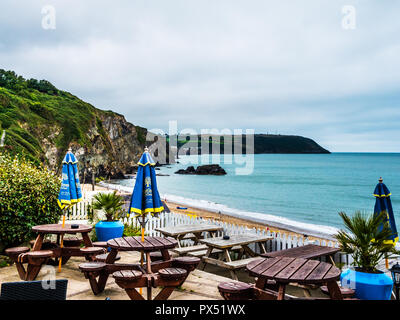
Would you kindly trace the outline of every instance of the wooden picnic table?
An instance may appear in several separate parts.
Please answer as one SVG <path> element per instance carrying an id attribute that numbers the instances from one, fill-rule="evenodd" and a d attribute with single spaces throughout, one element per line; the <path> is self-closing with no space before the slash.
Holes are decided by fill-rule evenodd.
<path id="1" fill-rule="evenodd" d="M 107 282 L 109 275 L 112 274 L 117 284 L 126 291 L 129 297 L 133 300 L 144 300 L 144 297 L 135 290 L 138 288 L 147 287 L 147 300 L 152 300 L 152 288 L 162 287 L 162 289 L 154 299 L 157 300 L 164 300 L 168 298 L 175 288 L 183 284 L 189 274 L 197 265 L 199 261 L 182 261 L 175 259 L 171 259 L 168 250 L 175 247 L 178 241 L 172 238 L 152 237 L 146 236 L 143 243 L 140 237 L 123 237 L 110 240 L 106 243 L 111 250 L 104 262 L 93 262 L 79 265 L 79 267 L 89 281 L 93 292 L 97 294 L 103 291 Z M 117 255 L 119 251 L 140 251 L 146 258 L 145 265 L 139 264 L 133 264 L 115 263 Z M 154 262 L 151 262 L 150 253 L 155 251 L 161 251 L 163 260 Z"/>
<path id="2" fill-rule="evenodd" d="M 323 257 L 326 257 L 326 261 L 330 261 L 334 265 L 335 265 L 333 257 L 336 253 L 340 251 L 340 248 L 336 248 L 311 244 L 302 246 L 278 251 L 263 253 L 260 255 L 267 258 L 282 257 L 288 257 L 310 259 L 315 259 Z"/>
<path id="3" fill-rule="evenodd" d="M 343 299 L 340 289 L 337 283 L 340 277 L 341 271 L 335 266 L 329 263 L 301 258 L 285 257 L 277 257 L 273 258 L 263 258 L 250 262 L 246 267 L 250 274 L 251 275 L 257 277 L 256 288 L 264 290 L 266 286 L 267 280 L 275 280 L 279 287 L 278 292 L 278 300 L 283 300 L 285 297 L 285 293 L 286 285 L 290 283 L 297 283 L 303 285 L 316 285 L 321 286 L 325 284 L 327 285 L 331 299 Z"/>
<path id="4" fill-rule="evenodd" d="M 178 248 L 181 248 L 180 240 L 184 240 L 185 237 L 189 239 L 193 240 L 195 245 L 202 239 L 204 238 L 203 234 L 208 232 L 211 236 L 215 236 L 218 231 L 222 231 L 223 227 L 212 224 L 201 223 L 197 224 L 193 224 L 181 225 L 159 228 L 154 229 L 159 232 L 163 235 L 167 237 L 172 237 L 178 241 Z M 191 237 L 187 236 L 194 235 Z"/>
<path id="5" fill-rule="evenodd" d="M 32 251 L 27 247 L 19 247 L 7 249 L 6 252 L 16 264 L 17 270 L 21 279 L 31 281 L 35 279 L 40 271 L 43 264 L 57 265 L 60 258 L 62 259 L 62 264 L 64 264 L 69 260 L 71 256 L 79 256 L 92 257 L 95 253 L 99 254 L 100 253 L 98 248 L 93 250 L 93 252 L 89 252 L 93 247 L 88 234 L 92 229 L 92 227 L 88 225 L 78 225 L 78 228 L 72 228 L 70 224 L 66 224 L 63 228 L 61 224 L 47 224 L 32 227 L 32 231 L 38 233 L 37 237 L 32 246 Z M 81 240 L 77 239 L 77 238 L 72 241 L 73 245 L 60 247 L 60 237 L 64 237 L 65 234 L 76 234 L 81 232 L 83 241 L 88 250 L 86 251 L 81 250 L 80 246 Z M 45 236 L 51 234 L 57 234 L 57 242 L 44 241 Z M 27 268 L 25 269 L 24 264 L 27 263 Z"/>
<path id="6" fill-rule="evenodd" d="M 266 253 L 264 242 L 274 239 L 272 237 L 263 235 L 247 234 L 240 234 L 236 235 L 232 235 L 229 239 L 223 239 L 223 237 L 203 239 L 199 241 L 208 247 L 206 254 L 202 257 L 203 263 L 203 271 L 207 263 L 225 268 L 229 270 L 231 275 L 234 280 L 238 280 L 235 270 L 246 267 L 245 266 L 250 262 L 254 260 L 259 255 L 249 247 L 249 244 L 256 244 L 259 246 L 261 253 Z M 232 261 L 230 254 L 233 248 L 234 247 L 240 247 L 239 255 L 237 260 Z M 222 254 L 220 254 L 218 259 L 210 257 L 215 249 L 217 252 L 222 250 Z M 241 259 L 245 255 L 249 257 L 245 259 Z"/>

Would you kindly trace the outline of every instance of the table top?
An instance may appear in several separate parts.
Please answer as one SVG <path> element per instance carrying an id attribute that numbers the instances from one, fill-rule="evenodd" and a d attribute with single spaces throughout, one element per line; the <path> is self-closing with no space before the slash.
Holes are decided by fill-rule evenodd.
<path id="1" fill-rule="evenodd" d="M 67 224 L 63 227 L 62 228 L 62 224 L 47 224 L 43 225 L 39 225 L 32 227 L 32 231 L 39 233 L 56 234 L 72 234 L 85 232 L 89 232 L 92 230 L 92 226 L 83 224 L 78 224 L 79 228 L 72 229 L 71 224 Z"/>
<path id="2" fill-rule="evenodd" d="M 156 231 L 158 231 L 165 235 L 174 237 L 180 235 L 184 235 L 188 233 L 194 233 L 210 231 L 218 231 L 223 230 L 223 227 L 212 224 L 198 223 L 200 224 L 193 224 L 183 225 L 173 226 L 161 228 L 156 228 Z"/>
<path id="3" fill-rule="evenodd" d="M 264 242 L 272 239 L 272 237 L 264 235 L 246 234 L 240 234 L 236 235 L 231 235 L 229 240 L 224 240 L 222 237 L 210 238 L 200 240 L 200 242 L 207 245 L 208 246 L 217 248 L 224 249 L 232 247 L 239 245 L 246 245 L 251 243 Z"/>
<path id="4" fill-rule="evenodd" d="M 107 242 L 107 245 L 112 248 L 116 249 L 120 251 L 144 251 L 148 252 L 157 251 L 163 249 L 169 249 L 174 248 L 178 244 L 176 239 L 170 238 L 155 237 L 145 236 L 144 241 L 142 243 L 140 235 L 135 237 L 125 237 L 112 239 Z"/>
<path id="5" fill-rule="evenodd" d="M 246 267 L 250 274 L 250 275 L 274 280 L 281 283 L 288 283 L 292 282 L 302 284 L 319 284 L 334 280 L 335 281 L 339 280 L 341 272 L 340 269 L 328 263 L 315 260 L 311 260 L 302 258 L 282 257 L 277 257 L 273 258 L 263 258 L 250 262 Z"/>
<path id="6" fill-rule="evenodd" d="M 311 244 L 307 245 L 278 251 L 270 252 L 260 255 L 268 258 L 279 257 L 277 256 L 284 257 L 303 258 L 307 259 L 311 259 L 334 254 L 340 251 L 340 248 L 336 248 Z"/>

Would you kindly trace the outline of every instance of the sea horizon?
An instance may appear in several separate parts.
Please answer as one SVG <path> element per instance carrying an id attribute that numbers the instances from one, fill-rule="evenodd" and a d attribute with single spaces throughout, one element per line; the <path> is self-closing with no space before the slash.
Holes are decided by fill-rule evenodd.
<path id="1" fill-rule="evenodd" d="M 344 211 L 350 215 L 359 210 L 366 213 L 373 213 L 375 201 L 373 192 L 379 178 L 382 177 L 392 193 L 392 200 L 395 216 L 400 220 L 400 215 L 397 209 L 400 205 L 400 157 L 400 153 L 356 152 L 333 152 L 329 154 L 254 154 L 254 172 L 247 176 L 234 175 L 235 164 L 218 163 L 227 171 L 227 176 L 212 176 L 178 175 L 173 172 L 191 165 L 190 161 L 195 162 L 196 156 L 180 156 L 179 163 L 161 166 L 157 172 L 162 175 L 156 177 L 160 194 L 164 199 L 184 205 L 221 213 L 315 236 L 331 236 L 339 229 L 344 227 L 337 212 Z M 134 179 L 113 181 L 129 190 L 133 186 Z M 192 164 L 196 166 L 213 162 L 210 155 L 208 163 Z M 200 161 L 204 160 L 204 156 L 197 156 Z M 230 155 L 221 155 L 222 158 Z"/>

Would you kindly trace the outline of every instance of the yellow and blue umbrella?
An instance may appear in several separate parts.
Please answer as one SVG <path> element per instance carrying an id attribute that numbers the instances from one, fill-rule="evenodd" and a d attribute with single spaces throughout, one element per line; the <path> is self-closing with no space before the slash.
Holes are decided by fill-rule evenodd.
<path id="1" fill-rule="evenodd" d="M 69 149 L 63 160 L 62 173 L 62 182 L 58 198 L 58 203 L 61 209 L 67 209 L 76 203 L 82 201 L 82 193 L 80 184 L 79 179 L 79 174 L 77 166 L 77 162 L 78 162 L 71 149 Z"/>
<path id="2" fill-rule="evenodd" d="M 77 166 L 77 160 L 72 151 L 70 147 L 63 160 L 62 165 L 62 182 L 58 198 L 58 203 L 61 209 L 65 210 L 64 211 L 62 223 L 62 227 L 66 226 L 65 225 L 65 211 L 73 205 L 82 200 L 82 193 L 80 184 L 79 179 L 79 174 Z M 59 272 L 61 269 L 62 257 L 60 257 L 59 264 Z M 61 247 L 63 247 L 63 235 L 61 238 Z"/>
<path id="3" fill-rule="evenodd" d="M 142 241 L 144 241 L 144 225 L 145 217 L 148 213 L 155 215 L 165 210 L 161 200 L 157 187 L 156 175 L 154 166 L 156 164 L 149 153 L 146 147 L 145 150 L 141 158 L 138 163 L 139 167 L 136 176 L 136 180 L 131 199 L 129 209 L 129 213 L 135 214 L 137 218 L 142 217 Z"/>
<path id="4" fill-rule="evenodd" d="M 382 213 L 382 212 L 386 212 L 386 221 L 391 229 L 392 230 L 392 234 L 386 242 L 395 245 L 398 240 L 398 235 L 390 197 L 391 195 L 390 191 L 384 183 L 382 178 L 380 178 L 374 192 L 376 199 L 374 210 L 374 215 L 378 215 Z M 379 228 L 382 229 L 383 227 L 383 223 Z"/>

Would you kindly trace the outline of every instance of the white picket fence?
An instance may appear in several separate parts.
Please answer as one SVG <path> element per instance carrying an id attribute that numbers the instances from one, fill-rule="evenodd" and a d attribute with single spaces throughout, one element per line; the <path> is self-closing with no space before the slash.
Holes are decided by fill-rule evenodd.
<path id="1" fill-rule="evenodd" d="M 312 242 L 300 237 L 283 232 L 272 232 L 266 228 L 265 229 L 257 228 L 249 228 L 246 226 L 233 224 L 211 219 L 206 219 L 185 214 L 172 212 L 167 213 L 163 212 L 156 217 L 148 216 L 146 222 L 146 234 L 150 236 L 161 236 L 160 232 L 156 231 L 157 228 L 187 224 L 211 223 L 223 227 L 223 232 L 218 232 L 218 236 L 222 236 L 222 233 L 229 235 L 241 234 L 246 233 L 255 234 L 272 237 L 273 239 L 264 243 L 268 252 L 277 251 L 305 245 L 305 244 L 312 243 L 319 245 L 333 247 L 340 247 L 336 241 L 328 240 L 316 240 Z M 70 213 L 67 217 L 67 220 L 87 220 L 87 208 L 91 201 L 89 197 L 71 208 Z M 346 254 L 338 253 L 334 257 L 335 263 L 343 263 L 347 265 L 352 264 L 352 258 Z M 122 222 L 132 225 L 137 225 L 136 218 L 132 217 L 121 219 Z M 189 246 L 193 244 L 192 240 L 183 240 L 181 246 Z M 257 252 L 259 252 L 259 247 L 254 244 L 250 247 Z"/>

